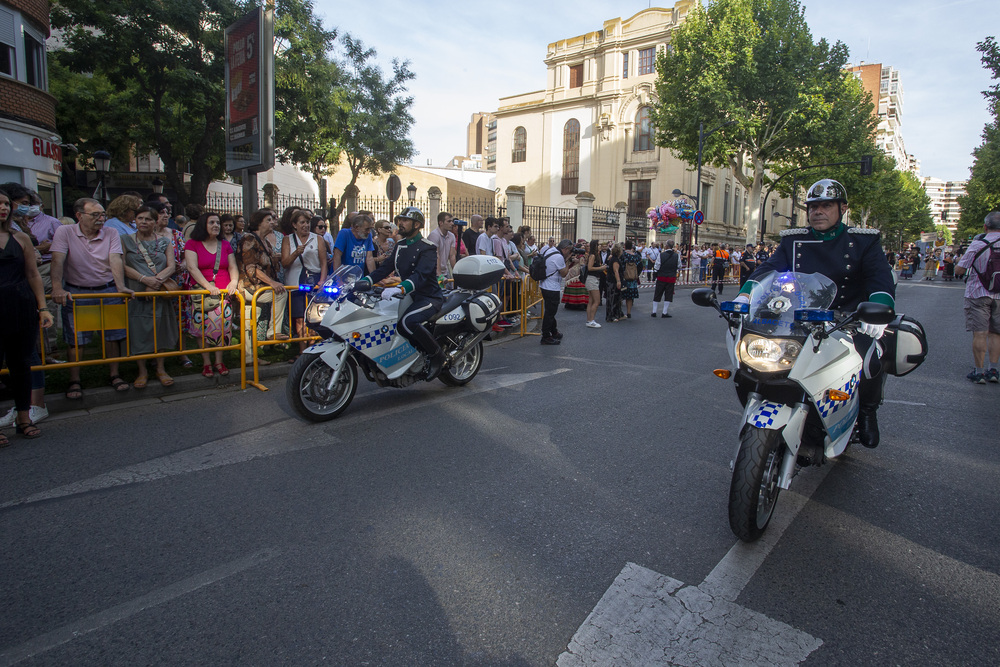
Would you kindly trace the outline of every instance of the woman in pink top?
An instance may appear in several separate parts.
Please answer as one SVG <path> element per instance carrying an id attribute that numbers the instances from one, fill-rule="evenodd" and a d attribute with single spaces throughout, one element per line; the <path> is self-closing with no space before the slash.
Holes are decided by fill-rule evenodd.
<path id="1" fill-rule="evenodd" d="M 233 310 L 228 297 L 236 291 L 238 277 L 238 271 L 230 244 L 221 237 L 220 216 L 216 213 L 206 212 L 199 217 L 185 246 L 185 262 L 192 279 L 196 284 L 193 289 L 207 289 L 211 297 L 194 297 L 190 304 L 188 333 L 198 338 L 201 347 L 217 347 L 229 344 L 233 333 Z M 203 352 L 203 376 L 210 378 L 215 374 L 228 375 L 229 371 L 223 363 L 221 351 L 215 351 L 215 366 L 210 365 L 210 358 L 208 352 Z M 215 308 L 209 308 L 207 302 L 221 295 L 224 290 L 227 294 Z M 202 298 L 206 299 L 206 305 L 202 305 Z M 201 319 L 204 311 L 204 327 Z"/>

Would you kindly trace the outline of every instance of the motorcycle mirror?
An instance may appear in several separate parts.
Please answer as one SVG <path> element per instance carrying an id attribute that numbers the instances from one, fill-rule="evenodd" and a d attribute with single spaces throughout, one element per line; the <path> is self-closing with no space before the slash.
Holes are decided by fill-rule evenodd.
<path id="1" fill-rule="evenodd" d="M 703 307 L 711 307 L 718 308 L 717 298 L 715 292 L 709 288 L 699 288 L 692 291 L 691 298 L 694 304 Z"/>
<path id="2" fill-rule="evenodd" d="M 889 324 L 895 319 L 895 313 L 893 308 L 884 304 L 873 302 L 863 302 L 859 304 L 856 312 L 858 319 L 865 323 L 878 325 Z"/>

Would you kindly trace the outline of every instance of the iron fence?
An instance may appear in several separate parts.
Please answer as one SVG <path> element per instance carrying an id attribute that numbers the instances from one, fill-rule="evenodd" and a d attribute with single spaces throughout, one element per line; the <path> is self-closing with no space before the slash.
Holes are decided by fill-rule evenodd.
<path id="1" fill-rule="evenodd" d="M 536 206 L 524 206 L 524 224 L 530 226 L 534 235 L 539 243 L 545 243 L 549 238 L 553 238 L 557 241 L 563 239 L 576 240 L 577 212 L 576 208 L 556 208 Z"/>
<path id="2" fill-rule="evenodd" d="M 218 213 L 227 213 L 235 215 L 249 215 L 243 211 L 243 198 L 241 193 L 231 193 L 209 192 L 206 199 L 206 209 Z M 287 207 L 295 207 L 310 210 L 315 210 L 323 208 L 321 202 L 314 195 L 279 194 L 275 198 L 275 211 L 279 216 Z M 263 203 L 263 192 L 258 194 L 258 201 Z"/>
<path id="3" fill-rule="evenodd" d="M 475 214 L 485 217 L 502 215 L 502 209 L 494 199 L 488 198 L 456 198 L 442 198 L 440 210 L 448 212 L 455 218 L 467 220 Z M 387 197 L 369 196 L 360 196 L 357 201 L 358 210 L 372 211 L 376 219 L 389 219 L 404 208 L 411 205 L 415 206 L 428 216 L 430 209 L 430 201 L 426 199 L 416 199 L 412 204 L 408 201 L 399 200 L 394 203 L 390 211 L 390 201 Z M 427 220 L 427 225 L 435 225 L 436 221 Z"/>

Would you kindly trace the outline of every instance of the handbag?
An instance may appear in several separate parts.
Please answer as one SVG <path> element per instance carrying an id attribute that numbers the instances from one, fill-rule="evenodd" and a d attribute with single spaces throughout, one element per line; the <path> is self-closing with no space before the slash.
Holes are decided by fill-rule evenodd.
<path id="1" fill-rule="evenodd" d="M 218 295 L 194 295 L 192 300 L 196 308 L 203 308 L 205 312 L 214 311 L 222 304 L 223 294 Z M 223 239 L 219 238 L 213 271 L 213 282 L 218 272 L 221 262 Z"/>
<path id="2" fill-rule="evenodd" d="M 155 264 L 141 241 L 136 237 L 136 244 L 139 251 L 145 262 L 152 273 L 152 276 L 156 274 Z M 160 291 L 179 291 L 180 287 L 176 281 L 171 278 L 162 282 L 161 289 Z M 148 289 L 145 291 L 153 291 Z"/>

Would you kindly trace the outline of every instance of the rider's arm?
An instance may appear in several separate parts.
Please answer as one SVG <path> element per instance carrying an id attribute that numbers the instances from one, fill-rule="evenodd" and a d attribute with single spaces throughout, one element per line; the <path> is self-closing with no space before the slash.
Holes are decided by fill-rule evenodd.
<path id="1" fill-rule="evenodd" d="M 880 303 L 895 309 L 895 303 L 894 299 L 895 287 L 893 280 L 892 270 L 884 259 L 885 255 L 880 243 L 877 238 L 866 248 L 861 259 L 861 263 L 865 288 L 868 293 L 868 301 Z"/>
<path id="2" fill-rule="evenodd" d="M 432 244 L 425 244 L 419 252 L 416 264 L 413 271 L 400 285 L 404 294 L 408 294 L 419 288 L 425 284 L 437 282 L 437 263 L 438 259 L 436 246 Z"/>
<path id="3" fill-rule="evenodd" d="M 363 277 L 361 280 L 367 280 L 372 284 L 376 284 L 391 274 L 395 268 L 395 257 L 401 246 L 397 244 L 393 248 L 388 257 L 377 266 L 374 270 L 370 272 L 368 276 Z"/>

